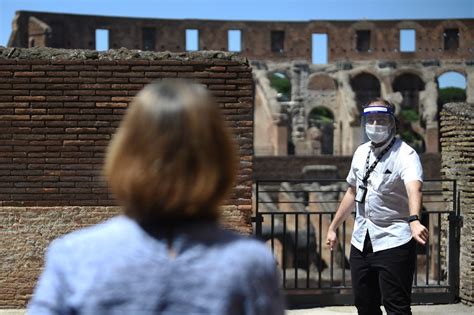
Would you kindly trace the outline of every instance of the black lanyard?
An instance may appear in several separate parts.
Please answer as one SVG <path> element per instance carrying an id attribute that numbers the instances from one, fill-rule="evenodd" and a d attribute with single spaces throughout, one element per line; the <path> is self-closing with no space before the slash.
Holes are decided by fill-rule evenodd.
<path id="1" fill-rule="evenodd" d="M 378 155 L 376 159 L 370 167 L 369 168 L 369 163 L 370 155 L 371 151 L 369 150 L 366 161 L 365 171 L 365 175 L 362 181 L 364 185 L 367 185 L 367 182 L 370 175 L 384 155 L 390 150 L 394 143 L 396 139 L 395 137 L 394 137 L 388 146 Z"/>

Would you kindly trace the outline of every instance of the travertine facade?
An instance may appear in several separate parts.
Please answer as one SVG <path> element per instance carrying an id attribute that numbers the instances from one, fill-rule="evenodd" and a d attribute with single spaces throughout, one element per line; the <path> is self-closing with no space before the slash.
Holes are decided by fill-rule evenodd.
<path id="1" fill-rule="evenodd" d="M 362 139 L 358 125 L 361 106 L 370 99 L 379 96 L 390 99 L 396 104 L 398 113 L 403 109 L 411 109 L 417 113 L 418 118 L 404 126 L 422 142 L 420 151 L 439 152 L 438 101 L 438 78 L 445 72 L 454 71 L 466 77 L 467 102 L 474 102 L 474 19 L 450 20 L 328 21 L 272 22 L 242 21 L 147 19 L 60 14 L 19 11 L 15 18 L 9 46 L 21 47 L 42 46 L 66 48 L 96 48 L 95 29 L 106 29 L 109 33 L 108 44 L 110 48 L 126 47 L 135 49 L 165 51 L 186 51 L 186 30 L 195 30 L 198 34 L 198 50 L 228 50 L 229 31 L 234 30 L 240 31 L 239 54 L 252 60 L 256 85 L 255 107 L 255 155 L 311 155 L 320 154 L 351 155 Z M 287 101 L 279 100 L 276 92 L 270 85 L 268 77 L 274 73 L 284 74 L 291 82 L 291 98 Z M 310 121 L 311 113 L 319 109 L 328 110 L 333 118 L 331 122 L 321 123 Z M 312 65 L 313 48 L 327 51 L 327 65 Z M 402 30 L 412 32 L 414 49 L 407 49 L 401 45 Z M 327 35 L 327 47 L 313 47 L 312 34 Z"/>

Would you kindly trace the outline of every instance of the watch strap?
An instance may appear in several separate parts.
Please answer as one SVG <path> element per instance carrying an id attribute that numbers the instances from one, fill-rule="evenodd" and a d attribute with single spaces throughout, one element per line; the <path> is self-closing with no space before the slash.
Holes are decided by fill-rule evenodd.
<path id="1" fill-rule="evenodd" d="M 412 215 L 408 217 L 408 222 L 410 223 L 414 221 L 418 221 L 417 220 L 419 221 L 419 219 L 418 215 Z"/>

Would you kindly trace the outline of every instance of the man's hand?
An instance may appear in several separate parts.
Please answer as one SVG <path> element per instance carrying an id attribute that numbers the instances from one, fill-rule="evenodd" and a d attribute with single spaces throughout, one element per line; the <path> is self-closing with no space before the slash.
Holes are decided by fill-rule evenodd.
<path id="1" fill-rule="evenodd" d="M 335 248 L 337 240 L 337 236 L 335 231 L 333 229 L 329 228 L 328 230 L 326 244 L 332 252 L 334 248 Z"/>
<path id="2" fill-rule="evenodd" d="M 427 228 L 420 223 L 420 221 L 416 220 L 417 221 L 410 222 L 410 226 L 412 234 L 412 236 L 419 244 L 424 245 L 425 245 L 429 237 L 429 233 Z"/>

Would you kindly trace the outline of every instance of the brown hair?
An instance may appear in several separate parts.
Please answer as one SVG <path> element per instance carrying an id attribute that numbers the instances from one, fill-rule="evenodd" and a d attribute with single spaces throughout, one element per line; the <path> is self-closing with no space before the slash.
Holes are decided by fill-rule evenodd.
<path id="1" fill-rule="evenodd" d="M 386 107 L 391 110 L 394 115 L 395 113 L 395 106 L 389 101 L 385 99 L 381 98 L 376 98 L 369 101 L 365 107 L 372 106 L 374 106 L 374 104 L 378 104 L 383 106 Z"/>
<path id="2" fill-rule="evenodd" d="M 217 104 L 203 86 L 184 81 L 169 80 L 150 84 L 138 93 L 124 117 L 119 128 L 108 147 L 104 169 L 105 176 L 112 191 L 125 207 L 125 214 L 139 221 L 179 220 L 196 218 L 216 220 L 220 214 L 218 207 L 232 186 L 236 171 L 236 154 L 231 136 L 225 125 Z"/>

